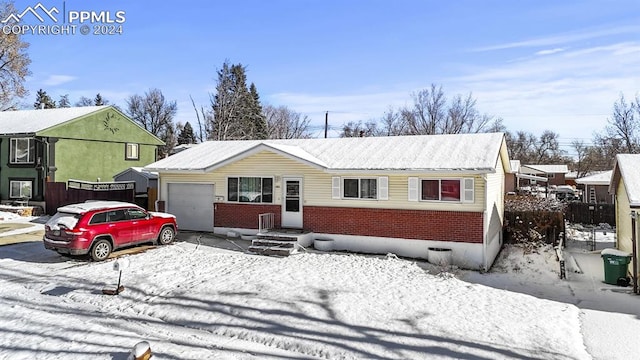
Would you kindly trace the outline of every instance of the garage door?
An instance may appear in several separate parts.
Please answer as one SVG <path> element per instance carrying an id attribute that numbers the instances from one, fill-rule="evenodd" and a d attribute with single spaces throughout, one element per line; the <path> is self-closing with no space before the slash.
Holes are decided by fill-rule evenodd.
<path id="1" fill-rule="evenodd" d="M 179 230 L 206 231 L 213 231 L 214 201 L 215 197 L 214 184 L 168 183 L 168 190 L 167 212 L 176 216 Z"/>

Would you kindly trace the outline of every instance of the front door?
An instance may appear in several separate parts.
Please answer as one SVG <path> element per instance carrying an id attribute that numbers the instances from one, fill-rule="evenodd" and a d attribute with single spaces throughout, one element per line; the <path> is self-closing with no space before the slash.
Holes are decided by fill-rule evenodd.
<path id="1" fill-rule="evenodd" d="M 283 198 L 282 213 L 281 226 L 284 228 L 297 228 L 301 229 L 303 227 L 302 212 L 303 208 L 302 189 L 302 178 L 283 178 L 283 192 L 284 190 Z"/>

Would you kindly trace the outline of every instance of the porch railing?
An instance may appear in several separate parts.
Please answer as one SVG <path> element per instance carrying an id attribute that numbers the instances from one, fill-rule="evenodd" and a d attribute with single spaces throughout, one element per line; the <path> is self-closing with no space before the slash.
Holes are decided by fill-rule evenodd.
<path id="1" fill-rule="evenodd" d="M 274 228 L 274 222 L 275 214 L 273 213 L 262 213 L 264 214 L 259 214 L 259 233 L 263 233 L 269 230 Z"/>

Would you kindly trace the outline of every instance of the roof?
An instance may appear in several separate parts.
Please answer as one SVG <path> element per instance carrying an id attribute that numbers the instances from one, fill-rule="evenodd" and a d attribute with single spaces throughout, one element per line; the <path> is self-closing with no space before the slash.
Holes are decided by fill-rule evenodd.
<path id="1" fill-rule="evenodd" d="M 38 132 L 63 123 L 89 114 L 106 108 L 107 106 L 94 106 L 29 110 L 9 111 L 0 112 L 0 135 L 25 134 L 34 134 Z"/>
<path id="2" fill-rule="evenodd" d="M 538 171 L 547 174 L 557 173 L 561 173 L 565 174 L 569 172 L 568 167 L 567 165 L 537 165 L 539 164 L 533 165 L 527 164 L 521 166 Z"/>
<path id="3" fill-rule="evenodd" d="M 618 187 L 618 182 L 623 181 L 627 196 L 631 207 L 640 207 L 640 154 L 618 154 L 616 157 L 616 162 L 614 166 L 612 178 L 609 188 L 609 193 L 615 193 Z"/>
<path id="4" fill-rule="evenodd" d="M 423 171 L 451 171 L 485 173 L 494 172 L 496 164 L 503 149 L 504 137 L 503 133 L 486 133 L 478 134 L 394 136 L 387 137 L 267 140 L 208 141 L 146 166 L 146 170 L 156 171 L 178 172 L 182 171 L 207 172 L 262 151 L 271 151 L 321 169 L 336 171 L 382 170 Z"/>
<path id="5" fill-rule="evenodd" d="M 67 213 L 80 214 L 90 211 L 104 209 L 124 207 L 137 207 L 139 206 L 131 203 L 115 201 L 86 201 L 88 202 L 67 205 L 57 208 L 58 212 L 63 212 Z"/>
<path id="6" fill-rule="evenodd" d="M 128 172 L 134 172 L 146 178 L 151 179 L 157 179 L 158 177 L 158 173 L 156 172 L 152 172 L 144 170 L 144 168 L 140 167 L 130 167 L 113 176 L 113 178 L 116 178 Z"/>
<path id="7" fill-rule="evenodd" d="M 588 176 L 583 177 L 576 179 L 576 183 L 580 184 L 593 185 L 609 185 L 612 177 L 613 170 L 608 170 L 610 171 L 605 171 L 592 174 Z"/>

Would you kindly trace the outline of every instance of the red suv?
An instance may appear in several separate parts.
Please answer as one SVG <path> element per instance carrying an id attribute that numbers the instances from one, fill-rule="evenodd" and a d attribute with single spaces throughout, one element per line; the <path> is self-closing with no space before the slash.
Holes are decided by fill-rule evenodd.
<path id="1" fill-rule="evenodd" d="M 177 230 L 176 217 L 170 214 L 154 212 L 149 212 L 134 204 L 124 202 L 108 201 L 88 201 L 88 202 L 69 205 L 58 208 L 57 213 L 45 224 L 45 234 L 43 238 L 45 248 L 56 251 L 61 254 L 80 255 L 89 254 L 94 261 L 101 261 L 106 259 L 114 249 L 125 247 L 147 242 L 152 242 L 164 245 L 169 244 L 174 240 Z"/>

